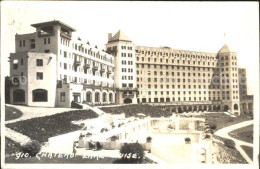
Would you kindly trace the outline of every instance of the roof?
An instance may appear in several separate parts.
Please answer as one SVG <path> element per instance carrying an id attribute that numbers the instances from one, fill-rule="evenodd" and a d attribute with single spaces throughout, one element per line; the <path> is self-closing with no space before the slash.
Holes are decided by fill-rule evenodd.
<path id="1" fill-rule="evenodd" d="M 121 41 L 132 42 L 132 40 L 121 30 L 119 30 L 113 37 L 108 40 L 108 42 Z"/>
<path id="2" fill-rule="evenodd" d="M 45 26 L 56 25 L 60 25 L 70 30 L 71 31 L 75 31 L 77 30 L 64 23 L 58 20 L 54 20 L 54 21 L 43 22 L 41 23 L 31 24 L 31 26 L 36 28 L 39 27 Z"/>
<path id="3" fill-rule="evenodd" d="M 229 48 L 231 47 L 226 44 L 225 43 L 221 49 L 220 49 L 218 53 L 225 53 L 236 52 L 231 48 Z"/>

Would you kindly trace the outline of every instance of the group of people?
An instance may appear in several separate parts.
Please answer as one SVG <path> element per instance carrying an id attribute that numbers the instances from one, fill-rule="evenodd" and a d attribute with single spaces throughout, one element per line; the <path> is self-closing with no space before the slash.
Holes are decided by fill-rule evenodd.
<path id="1" fill-rule="evenodd" d="M 97 141 L 96 143 L 92 142 L 92 140 L 90 140 L 89 145 L 89 149 L 94 150 L 99 150 L 103 149 L 103 147 L 100 142 Z"/>

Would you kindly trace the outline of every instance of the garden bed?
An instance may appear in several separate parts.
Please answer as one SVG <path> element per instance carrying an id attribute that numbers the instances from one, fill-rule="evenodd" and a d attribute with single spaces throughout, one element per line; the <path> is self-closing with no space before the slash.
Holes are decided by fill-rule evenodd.
<path id="1" fill-rule="evenodd" d="M 10 157 L 10 156 L 15 154 L 19 152 L 21 152 L 21 145 L 19 143 L 15 142 L 12 140 L 6 137 L 5 138 L 5 155 L 6 157 Z"/>
<path id="2" fill-rule="evenodd" d="M 36 140 L 40 142 L 40 143 L 47 142 L 48 138 L 59 135 L 78 130 L 79 130 L 83 127 L 70 123 L 73 121 L 83 120 L 86 119 L 97 118 L 98 116 L 94 111 L 90 110 L 75 110 L 77 111 L 72 111 L 56 114 L 54 115 L 35 118 L 8 124 L 6 126 L 31 138 L 32 140 Z"/>
<path id="3" fill-rule="evenodd" d="M 221 143 L 216 142 L 215 146 L 216 145 L 218 150 L 217 154 L 216 152 L 218 162 L 222 164 L 247 164 L 246 160 L 244 159 L 237 149 L 230 148 Z"/>
<path id="4" fill-rule="evenodd" d="M 112 114 L 118 114 L 125 113 L 126 117 L 129 117 L 137 115 L 138 113 L 142 113 L 148 116 L 155 117 L 162 117 L 162 116 L 166 117 L 170 117 L 172 114 L 171 112 L 165 111 L 160 109 L 153 106 L 151 106 L 147 104 L 135 104 L 133 105 L 128 105 L 112 107 L 104 107 L 100 109 L 104 111 L 104 112 Z"/>

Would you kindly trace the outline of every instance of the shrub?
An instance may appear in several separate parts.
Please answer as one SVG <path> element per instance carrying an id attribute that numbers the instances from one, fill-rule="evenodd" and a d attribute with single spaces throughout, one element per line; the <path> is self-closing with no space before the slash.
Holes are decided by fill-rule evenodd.
<path id="1" fill-rule="evenodd" d="M 23 153 L 27 153 L 32 157 L 36 156 L 36 154 L 40 152 L 41 148 L 41 144 L 37 141 L 33 140 L 34 141 L 31 141 L 22 146 L 22 149 Z"/>
<path id="2" fill-rule="evenodd" d="M 211 136 L 207 134 L 205 137 L 205 139 L 211 138 Z"/>
<path id="3" fill-rule="evenodd" d="M 210 128 L 213 130 L 214 130 L 218 127 L 217 126 L 216 124 L 212 124 L 211 126 L 210 124 Z"/>
<path id="4" fill-rule="evenodd" d="M 188 137 L 185 138 L 185 143 L 190 143 L 191 139 Z"/>
<path id="5" fill-rule="evenodd" d="M 123 156 L 120 158 L 125 159 L 130 156 L 130 159 L 133 159 L 134 155 L 139 161 L 140 162 L 142 162 L 143 158 L 145 154 L 144 153 L 144 149 L 142 147 L 139 143 L 128 143 L 130 144 L 125 143 L 121 148 L 120 150 L 120 154 Z"/>
<path id="6" fill-rule="evenodd" d="M 225 141 L 224 139 L 224 145 L 230 148 L 235 148 L 235 142 L 234 141 L 230 139 L 226 139 Z"/>
<path id="7" fill-rule="evenodd" d="M 146 142 L 150 143 L 152 140 L 152 136 L 151 138 L 150 136 L 146 138 Z"/>
<path id="8" fill-rule="evenodd" d="M 112 141 L 115 141 L 119 139 L 118 136 L 114 136 L 110 137 L 111 142 Z"/>

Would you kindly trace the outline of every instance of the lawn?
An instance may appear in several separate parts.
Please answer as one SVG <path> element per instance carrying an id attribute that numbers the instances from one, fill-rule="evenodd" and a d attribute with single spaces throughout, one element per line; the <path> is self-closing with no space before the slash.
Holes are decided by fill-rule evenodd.
<path id="1" fill-rule="evenodd" d="M 223 113 L 209 113 L 205 115 L 206 121 L 210 126 L 214 124 L 216 125 L 216 127 L 215 131 L 228 126 L 239 123 L 245 121 L 250 120 L 251 119 L 244 115 L 243 115 L 235 117 L 230 117 L 230 116 Z"/>
<path id="2" fill-rule="evenodd" d="M 8 124 L 6 126 L 29 137 L 33 140 L 37 140 L 41 143 L 49 141 L 48 140 L 48 138 L 59 135 L 74 131 L 80 130 L 81 128 L 80 126 L 72 124 L 71 122 L 81 120 L 93 118 L 97 118 L 98 116 L 94 111 L 90 110 L 78 110 L 74 111 L 70 111 L 53 115 L 49 116 L 40 117 L 17 122 Z"/>
<path id="3" fill-rule="evenodd" d="M 241 148 L 244 150 L 251 160 L 253 160 L 253 147 L 249 147 L 249 146 L 242 145 Z"/>
<path id="4" fill-rule="evenodd" d="M 21 111 L 15 108 L 7 106 L 5 106 L 5 121 L 16 119 L 22 116 L 23 114 Z"/>
<path id="5" fill-rule="evenodd" d="M 253 143 L 253 125 L 251 125 L 235 130 L 234 130 L 227 134 L 230 134 L 228 135 L 239 140 L 241 140 L 249 143 Z"/>
<path id="6" fill-rule="evenodd" d="M 149 116 L 154 117 L 161 117 L 163 116 L 168 117 L 172 115 L 172 113 L 167 111 L 162 110 L 158 108 L 151 106 L 147 104 L 135 104 L 133 105 L 128 105 L 113 107 L 104 107 L 100 109 L 104 111 L 104 112 L 114 114 L 118 114 L 125 113 L 126 117 L 129 117 L 134 116 L 139 113 L 142 113 Z"/>

